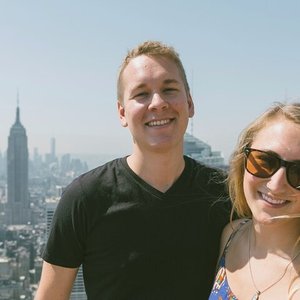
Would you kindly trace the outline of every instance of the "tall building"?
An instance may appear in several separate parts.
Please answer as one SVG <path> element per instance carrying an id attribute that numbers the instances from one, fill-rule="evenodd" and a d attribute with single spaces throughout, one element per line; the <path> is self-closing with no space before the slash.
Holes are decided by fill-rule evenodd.
<path id="1" fill-rule="evenodd" d="M 26 130 L 20 121 L 20 111 L 19 106 L 17 106 L 16 113 L 16 118 L 15 122 L 11 128 L 8 139 L 7 160 L 7 202 L 6 217 L 8 225 L 15 224 L 27 224 L 30 220 L 29 200 L 28 179 L 28 151 Z"/>
<path id="2" fill-rule="evenodd" d="M 5 168 L 6 170 L 5 165 L 5 160 L 4 156 L 1 152 L 0 150 L 0 179 L 4 177 L 5 175 Z"/>
<path id="3" fill-rule="evenodd" d="M 82 266 L 81 265 L 78 271 L 77 276 L 74 282 L 73 287 L 70 298 L 70 300 L 86 300 L 87 298 L 85 291 L 84 281 L 83 278 Z M 58 196 L 57 198 L 52 198 L 46 199 L 46 230 L 47 238 L 48 238 L 50 230 L 51 224 L 54 214 L 56 208 L 59 200 Z"/>
<path id="4" fill-rule="evenodd" d="M 53 159 L 57 158 L 56 157 L 56 143 L 55 138 L 51 138 L 51 142 L 50 140 L 51 145 L 51 149 L 50 153 Z"/>
<path id="5" fill-rule="evenodd" d="M 55 138 L 51 138 L 50 143 L 50 152 L 45 155 L 45 160 L 48 165 L 53 163 L 57 163 L 58 161 L 57 162 L 56 151 L 56 142 Z"/>
<path id="6" fill-rule="evenodd" d="M 184 154 L 193 158 L 209 166 L 219 168 L 226 169 L 227 167 L 225 164 L 224 159 L 221 152 L 219 151 L 212 151 L 211 146 L 198 139 L 191 134 L 187 133 L 185 133 L 184 140 Z"/>

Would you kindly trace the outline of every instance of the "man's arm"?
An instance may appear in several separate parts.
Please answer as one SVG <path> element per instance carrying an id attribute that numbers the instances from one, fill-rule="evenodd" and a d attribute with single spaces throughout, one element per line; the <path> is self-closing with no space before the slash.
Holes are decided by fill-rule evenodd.
<path id="1" fill-rule="evenodd" d="M 41 278 L 38 289 L 36 295 L 34 299 L 37 300 L 65 300 L 69 299 L 73 284 L 77 274 L 78 268 L 67 268 L 54 265 L 48 263 L 44 260 L 42 271 Z"/>

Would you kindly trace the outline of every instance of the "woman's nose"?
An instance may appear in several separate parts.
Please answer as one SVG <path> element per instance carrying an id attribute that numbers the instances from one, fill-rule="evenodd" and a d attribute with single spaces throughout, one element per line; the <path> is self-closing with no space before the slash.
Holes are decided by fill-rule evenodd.
<path id="1" fill-rule="evenodd" d="M 282 191 L 283 187 L 284 187 L 289 184 L 288 183 L 286 177 L 286 169 L 285 167 L 281 167 L 278 171 L 269 178 L 267 183 L 266 185 L 270 190 L 275 192 L 280 191 Z"/>

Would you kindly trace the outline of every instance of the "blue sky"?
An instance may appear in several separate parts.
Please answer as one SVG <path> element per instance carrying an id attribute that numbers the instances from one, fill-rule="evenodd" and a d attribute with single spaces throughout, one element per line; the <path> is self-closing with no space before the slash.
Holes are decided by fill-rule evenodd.
<path id="1" fill-rule="evenodd" d="M 253 0 L 249 1 L 204 1 L 198 0 L 174 1 L 134 1 L 93 1 L 63 0 L 27 1 L 1 0 L 0 8 L 0 152 L 5 152 L 10 127 L 14 123 L 17 94 L 19 89 L 21 121 L 27 130 L 30 153 L 36 146 L 41 154 L 50 150 L 50 137 L 56 137 L 57 153 L 89 153 L 110 154 L 115 156 L 128 154 L 131 150 L 131 140 L 128 130 L 121 127 L 117 114 L 115 82 L 119 65 L 127 50 L 147 39 L 160 40 L 175 47 L 182 59 L 192 90 L 196 111 L 192 126 L 194 135 L 212 146 L 213 150 L 221 150 L 226 158 L 230 155 L 240 131 L 260 113 L 275 101 L 300 101 L 300 1 Z"/>

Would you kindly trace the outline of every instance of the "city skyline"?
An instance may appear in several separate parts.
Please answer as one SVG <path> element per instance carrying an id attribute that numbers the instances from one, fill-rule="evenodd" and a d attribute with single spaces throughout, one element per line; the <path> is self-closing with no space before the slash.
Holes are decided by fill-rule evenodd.
<path id="1" fill-rule="evenodd" d="M 275 101 L 300 101 L 300 87 L 298 83 L 300 72 L 299 47 L 300 49 L 299 32 L 300 3 L 296 1 L 261 1 L 255 0 L 250 2 L 230 1 L 225 2 L 193 1 L 183 2 L 179 1 L 151 2 L 152 6 L 143 7 L 143 1 L 132 1 L 129 5 L 115 1 L 104 4 L 94 0 L 88 3 L 49 1 L 38 2 L 31 0 L 25 2 L 13 1 L 0 4 L 0 33 L 2 44 L 0 51 L 0 125 L 0 153 L 6 152 L 9 129 L 14 119 L 18 91 L 22 116 L 21 120 L 27 129 L 29 153 L 36 147 L 41 154 L 50 153 L 50 138 L 56 138 L 57 153 L 125 155 L 131 153 L 131 138 L 127 129 L 122 128 L 118 120 L 116 100 L 116 79 L 118 67 L 127 50 L 147 39 L 160 40 L 175 47 L 183 61 L 195 103 L 196 113 L 187 131 L 207 143 L 214 149 L 222 152 L 227 159 L 233 149 L 239 133 L 253 119 Z"/>

